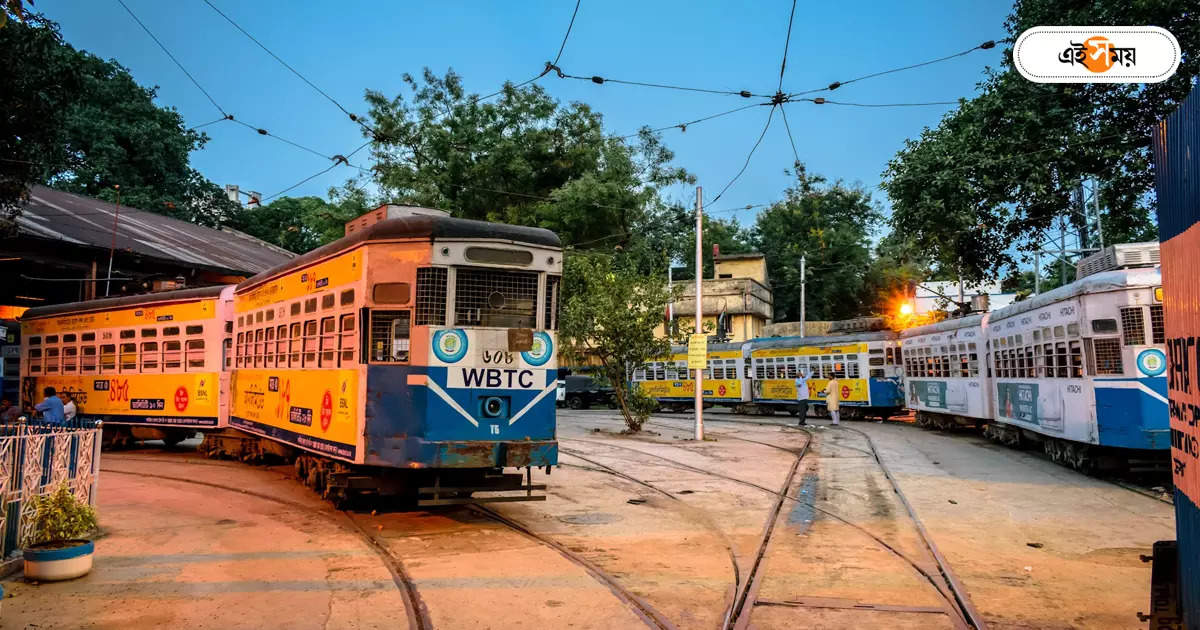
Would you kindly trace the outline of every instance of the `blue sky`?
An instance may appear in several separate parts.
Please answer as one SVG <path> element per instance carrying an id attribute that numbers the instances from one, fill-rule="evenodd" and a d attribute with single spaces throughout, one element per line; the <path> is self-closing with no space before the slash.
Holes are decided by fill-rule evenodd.
<path id="1" fill-rule="evenodd" d="M 537 74 L 558 50 L 574 2 L 284 2 L 212 0 L 252 34 L 352 111 L 365 113 L 362 94 L 367 87 L 392 95 L 403 89 L 402 73 L 419 74 L 426 65 L 439 74 L 452 67 L 474 93 L 490 93 L 507 79 L 521 81 Z M 649 2 L 584 0 L 559 66 L 573 74 L 770 93 L 775 91 L 791 2 L 784 0 L 749 2 Z M 1003 0 L 800 3 L 796 11 L 784 91 L 799 91 L 872 72 L 947 55 L 1005 35 L 1001 25 L 1012 4 Z M 358 127 L 199 0 L 125 1 L 224 108 L 242 120 L 331 155 L 348 152 L 363 141 Z M 886 164 L 906 139 L 935 124 L 952 106 L 871 109 L 797 103 L 786 106 L 798 153 L 810 172 L 875 187 Z M 215 120 L 221 115 L 114 0 L 38 0 L 36 8 L 58 22 L 70 44 L 124 64 L 143 85 L 159 85 L 159 103 L 177 108 L 191 125 Z M 207 127 L 211 141 L 192 157 L 194 166 L 218 184 L 232 183 L 270 196 L 329 165 L 321 158 L 228 122 Z M 659 127 L 724 111 L 748 102 L 740 98 L 560 79 L 550 75 L 540 82 L 559 101 L 584 101 L 604 115 L 607 130 L 624 135 L 644 125 Z M 765 122 L 766 106 L 663 134 L 678 163 L 696 174 L 709 199 L 736 174 Z M 1000 64 L 999 47 L 927 67 L 868 80 L 837 90 L 836 99 L 864 103 L 948 101 L 971 96 L 985 66 Z M 744 175 L 713 208 L 720 209 L 775 201 L 791 181 L 792 150 L 778 114 Z M 321 195 L 356 172 L 341 166 L 288 193 Z M 675 199 L 694 200 L 694 191 L 680 187 L 667 192 Z M 755 210 L 723 214 L 751 224 Z"/>

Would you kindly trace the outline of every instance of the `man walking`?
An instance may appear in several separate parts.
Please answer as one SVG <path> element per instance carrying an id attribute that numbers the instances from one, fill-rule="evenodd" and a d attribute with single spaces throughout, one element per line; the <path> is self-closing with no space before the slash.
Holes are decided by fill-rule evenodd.
<path id="1" fill-rule="evenodd" d="M 798 424 L 802 426 L 806 425 L 808 406 L 809 391 L 805 369 L 802 366 L 798 368 L 794 382 L 795 386 L 799 420 Z"/>
<path id="2" fill-rule="evenodd" d="M 829 381 L 824 391 L 826 395 L 826 405 L 832 420 L 832 425 L 838 426 L 840 417 L 839 410 L 840 398 L 840 385 L 835 375 Z M 835 372 L 841 369 L 840 364 L 835 367 Z"/>
<path id="3" fill-rule="evenodd" d="M 64 406 L 54 387 L 50 386 L 44 388 L 43 393 L 45 397 L 43 401 L 35 406 L 36 410 L 42 413 L 42 419 L 45 423 L 52 424 L 61 425 L 65 423 Z"/>

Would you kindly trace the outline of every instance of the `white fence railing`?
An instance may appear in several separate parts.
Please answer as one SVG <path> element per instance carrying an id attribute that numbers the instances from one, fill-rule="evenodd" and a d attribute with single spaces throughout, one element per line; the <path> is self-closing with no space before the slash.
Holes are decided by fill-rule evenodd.
<path id="1" fill-rule="evenodd" d="M 23 423 L 14 425 L 0 425 L 0 558 L 6 558 L 26 544 L 32 532 L 34 511 L 30 497 L 52 493 L 65 482 L 77 498 L 94 506 L 100 462 L 101 429 L 92 427 L 89 423 L 78 423 L 74 426 L 58 426 Z"/>

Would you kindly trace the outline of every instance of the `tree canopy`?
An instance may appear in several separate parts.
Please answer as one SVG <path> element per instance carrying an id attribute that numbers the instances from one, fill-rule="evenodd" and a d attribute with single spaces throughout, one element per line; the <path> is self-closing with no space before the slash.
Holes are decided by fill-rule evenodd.
<path id="1" fill-rule="evenodd" d="M 558 233 L 566 245 L 585 247 L 594 244 L 627 247 L 661 204 L 659 188 L 693 179 L 685 170 L 670 165 L 673 155 L 652 133 L 642 133 L 633 144 L 604 133 L 602 117 L 583 103 L 562 105 L 537 85 L 517 88 L 508 83 L 496 100 L 486 102 L 464 92 L 461 78 L 451 70 L 440 78 L 427 68 L 420 80 L 405 74 L 408 91 L 390 98 L 378 91 L 367 91 L 372 126 L 377 132 L 372 148 L 375 179 L 388 199 L 447 210 L 459 217 L 545 227 Z"/>
<path id="2" fill-rule="evenodd" d="M 885 188 L 893 202 L 892 226 L 944 267 L 959 269 L 964 277 L 974 281 L 994 278 L 1037 249 L 1057 217 L 1066 215 L 1077 230 L 1085 228 L 1083 219 L 1073 209 L 1072 197 L 1083 179 L 1094 177 L 1101 181 L 1102 227 L 1107 243 L 1153 239 L 1153 171 L 1148 148 L 1151 128 L 1190 91 L 1192 78 L 1200 72 L 1200 56 L 1186 54 L 1200 48 L 1200 21 L 1196 20 L 1194 3 L 1185 0 L 1065 2 L 1055 0 L 1018 0 L 1004 26 L 1014 39 L 1025 29 L 1038 25 L 1105 24 L 1150 24 L 1166 28 L 1176 36 L 1185 54 L 1174 77 L 1159 84 L 1040 84 L 1027 81 L 1013 68 L 1010 48 L 1000 69 L 988 69 L 977 97 L 965 101 L 935 128 L 925 130 L 917 140 L 909 140 L 885 170 Z"/>
<path id="3" fill-rule="evenodd" d="M 758 216 L 753 231 L 753 243 L 766 257 L 769 275 L 774 292 L 775 321 L 800 321 L 800 258 L 806 257 L 807 277 L 807 320 L 840 319 L 858 316 L 875 301 L 869 297 L 864 298 L 867 271 L 871 263 L 870 233 L 880 220 L 880 212 L 867 191 L 840 183 L 828 184 L 822 176 L 809 174 L 802 166 L 796 171 L 797 183 L 785 192 L 784 200 L 769 207 Z"/>
<path id="4" fill-rule="evenodd" d="M 6 157 L 0 164 L 0 204 L 10 217 L 16 212 L 30 184 L 46 184 L 64 191 L 113 200 L 119 185 L 122 204 L 211 226 L 220 223 L 237 209 L 237 204 L 228 200 L 220 189 L 190 166 L 189 153 L 202 148 L 208 136 L 187 127 L 177 110 L 155 104 L 156 88 L 141 87 L 124 67 L 112 60 L 104 60 L 66 44 L 55 23 L 37 14 L 25 14 L 22 20 L 11 14 L 0 34 L 0 104 L 0 152 Z"/>

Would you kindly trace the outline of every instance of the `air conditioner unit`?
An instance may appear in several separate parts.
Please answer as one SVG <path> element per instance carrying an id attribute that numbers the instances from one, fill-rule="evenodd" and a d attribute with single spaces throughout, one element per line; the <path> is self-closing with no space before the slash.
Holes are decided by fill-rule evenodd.
<path id="1" fill-rule="evenodd" d="M 1120 244 L 1113 245 L 1080 260 L 1076 265 L 1076 275 L 1077 279 L 1098 273 L 1117 269 L 1143 267 L 1154 267 L 1160 264 L 1159 242 L 1151 242 Z"/>

